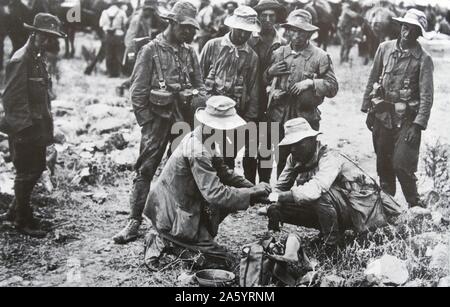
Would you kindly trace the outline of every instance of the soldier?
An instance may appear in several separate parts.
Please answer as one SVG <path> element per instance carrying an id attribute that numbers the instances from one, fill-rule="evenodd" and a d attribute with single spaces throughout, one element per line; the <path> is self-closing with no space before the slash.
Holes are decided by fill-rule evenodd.
<path id="1" fill-rule="evenodd" d="M 258 117 L 258 85 L 257 81 L 258 65 L 258 58 L 247 42 L 253 32 L 260 32 L 260 27 L 257 23 L 257 13 L 251 8 L 247 6 L 240 6 L 235 10 L 233 15 L 229 17 L 225 20 L 225 25 L 231 28 L 231 31 L 223 37 L 217 38 L 212 40 L 207 43 L 202 51 L 201 56 L 200 63 L 208 94 L 213 95 L 221 95 L 229 97 L 237 102 L 236 108 L 239 115 L 244 118 L 247 122 L 256 122 Z M 234 169 L 234 158 L 227 154 L 225 160 L 229 168 Z M 243 165 L 245 172 L 247 169 L 247 157 L 244 157 Z M 238 150 L 235 148 L 234 156 Z"/>
<path id="2" fill-rule="evenodd" d="M 374 147 L 377 158 L 377 170 L 383 190 L 392 195 L 396 195 L 396 178 L 398 178 L 408 204 L 412 207 L 421 205 L 418 193 L 415 173 L 417 169 L 422 131 L 427 128 L 434 97 L 433 78 L 434 65 L 431 56 L 425 51 L 417 40 L 422 35 L 426 35 L 427 22 L 425 14 L 415 9 L 410 9 L 404 18 L 393 18 L 402 25 L 399 39 L 382 43 L 377 51 L 364 96 L 362 112 L 368 113 L 367 127 L 372 131 Z"/>
<path id="3" fill-rule="evenodd" d="M 15 197 L 5 218 L 14 222 L 18 230 L 27 235 L 40 238 L 45 237 L 46 233 L 39 229 L 39 222 L 34 219 L 30 203 L 31 193 L 46 167 L 46 147 L 53 143 L 53 121 L 50 106 L 49 90 L 51 81 L 47 72 L 43 56 L 49 45 L 49 40 L 55 37 L 61 38 L 66 36 L 60 31 L 61 23 L 57 17 L 46 13 L 40 13 L 35 16 L 33 26 L 24 24 L 25 28 L 33 32 L 25 45 L 14 54 L 6 68 L 5 82 L 6 86 L 3 95 L 3 101 L 5 113 L 5 117 L 2 121 L 1 130 L 9 135 L 9 143 L 11 155 L 16 171 L 16 176 L 14 184 Z"/>
<path id="4" fill-rule="evenodd" d="M 134 15 L 131 19 L 130 24 L 125 36 L 125 40 L 126 54 L 128 61 L 134 64 L 136 53 L 134 39 L 147 37 L 150 39 L 154 39 L 156 35 L 163 31 L 165 25 L 160 18 L 157 13 L 157 6 L 158 4 L 156 0 L 145 0 L 140 11 Z"/>
<path id="5" fill-rule="evenodd" d="M 130 201 L 131 208 L 130 219 L 126 227 L 113 238 L 116 243 L 125 244 L 137 238 L 138 230 L 142 220 L 142 214 L 150 187 L 151 182 L 165 152 L 168 144 L 174 137 L 171 133 L 172 124 L 178 121 L 193 123 L 193 110 L 204 105 L 205 97 L 205 90 L 197 57 L 193 48 L 184 43 L 192 38 L 193 28 L 199 29 L 199 25 L 195 18 L 197 10 L 188 0 L 181 0 L 176 3 L 170 12 L 160 16 L 169 20 L 169 26 L 152 41 L 140 50 L 132 76 L 131 98 L 137 121 L 142 128 L 140 155 L 135 167 L 137 173 Z"/>
<path id="6" fill-rule="evenodd" d="M 290 119 L 300 117 L 305 118 L 315 130 L 319 130 L 321 117 L 318 107 L 323 102 L 325 97 L 333 98 L 338 93 L 338 83 L 334 73 L 333 66 L 330 56 L 326 52 L 310 43 L 311 36 L 319 29 L 310 22 L 312 22 L 311 13 L 300 9 L 290 13 L 286 23 L 281 25 L 286 28 L 286 34 L 290 39 L 290 44 L 279 48 L 273 53 L 272 63 L 264 75 L 266 83 L 270 85 L 270 91 L 267 110 L 268 117 L 274 123 L 278 122 L 280 126 L 280 139 L 284 138 L 283 127 L 284 123 Z M 283 170 L 288 153 L 280 148 L 277 171 L 279 176 Z"/>
<path id="7" fill-rule="evenodd" d="M 152 269 L 169 242 L 179 247 L 201 252 L 206 255 L 227 260 L 227 252 L 214 241 L 218 232 L 220 223 L 231 213 L 244 210 L 261 199 L 267 198 L 271 191 L 270 186 L 265 183 L 255 186 L 226 167 L 217 147 L 209 140 L 213 135 L 236 129 L 247 123 L 238 115 L 234 107 L 236 103 L 230 98 L 222 96 L 215 96 L 210 98 L 206 104 L 206 108 L 199 109 L 196 113 L 197 120 L 202 124 L 186 136 L 169 159 L 148 198 L 145 208 L 144 215 L 152 222 L 153 228 L 146 240 L 145 264 Z"/>
<path id="8" fill-rule="evenodd" d="M 400 214 L 401 210 L 399 205 L 390 197 L 382 192 L 374 180 L 352 160 L 316 139 L 321 133 L 312 129 L 304 118 L 297 118 L 286 122 L 285 127 L 286 136 L 278 145 L 288 148 L 290 153 L 286 166 L 276 185 L 273 193 L 269 196 L 269 200 L 277 204 L 261 210 L 257 213 L 269 215 L 269 230 L 279 230 L 279 223 L 285 223 L 320 230 L 327 252 L 333 252 L 342 242 L 344 230 L 351 229 L 358 233 L 365 233 L 387 225 L 390 220 Z"/>
<path id="9" fill-rule="evenodd" d="M 120 3 L 118 0 L 112 0 L 110 6 L 102 12 L 99 22 L 99 25 L 105 33 L 105 53 L 106 65 L 109 77 L 115 78 L 120 76 L 121 71 L 121 67 L 124 49 L 124 39 L 127 20 L 126 13 L 119 7 Z"/>
<path id="10" fill-rule="evenodd" d="M 260 0 L 254 8 L 257 12 L 261 27 L 261 33 L 254 32 L 248 43 L 257 54 L 259 59 L 259 71 L 257 80 L 259 85 L 259 104 L 258 121 L 261 123 L 267 123 L 267 129 L 258 133 L 262 140 L 259 140 L 260 146 L 266 146 L 268 151 L 271 151 L 271 142 L 269 141 L 271 137 L 271 122 L 267 120 L 266 112 L 268 97 L 263 78 L 264 71 L 269 68 L 274 51 L 288 42 L 277 32 L 276 25 L 284 21 L 287 13 L 285 8 L 276 0 Z M 261 166 L 261 161 L 266 160 L 270 162 L 273 156 L 265 157 L 258 155 L 258 159 L 248 158 L 247 166 L 246 178 L 254 184 L 256 180 L 256 173 L 258 172 L 260 182 L 270 183 L 272 168 Z"/>
<path id="11" fill-rule="evenodd" d="M 158 4 L 156 0 L 145 0 L 138 12 L 131 17 L 131 21 L 125 36 L 125 50 L 123 62 L 124 72 L 128 75 L 130 74 L 134 66 L 139 47 L 141 47 L 156 37 L 156 35 L 162 32 L 166 25 L 157 13 L 158 8 Z M 131 82 L 130 77 L 118 88 L 119 93 L 123 93 L 125 89 L 129 89 Z"/>
<path id="12" fill-rule="evenodd" d="M 352 30 L 355 25 L 357 25 L 357 21 L 359 14 L 351 9 L 350 3 L 344 3 L 342 7 L 342 12 L 339 18 L 338 29 L 338 33 L 341 45 L 340 60 L 341 64 L 345 62 L 349 62 L 349 56 L 351 49 L 353 46 L 353 41 Z"/>

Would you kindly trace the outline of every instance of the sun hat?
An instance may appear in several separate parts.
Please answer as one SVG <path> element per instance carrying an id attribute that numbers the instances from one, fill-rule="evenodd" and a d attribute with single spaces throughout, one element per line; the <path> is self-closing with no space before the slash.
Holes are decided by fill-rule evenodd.
<path id="1" fill-rule="evenodd" d="M 296 118 L 286 122 L 284 126 L 285 134 L 284 139 L 280 142 L 278 146 L 286 146 L 295 144 L 307 138 L 311 137 L 315 137 L 321 134 L 321 132 L 312 129 L 310 125 L 305 118 Z"/>
<path id="2" fill-rule="evenodd" d="M 214 129 L 223 130 L 232 130 L 242 126 L 246 125 L 246 123 L 237 113 L 235 108 L 236 102 L 232 99 L 228 97 L 224 96 L 213 96 L 206 101 L 206 107 L 198 109 L 195 115 L 197 120 L 205 125 Z"/>

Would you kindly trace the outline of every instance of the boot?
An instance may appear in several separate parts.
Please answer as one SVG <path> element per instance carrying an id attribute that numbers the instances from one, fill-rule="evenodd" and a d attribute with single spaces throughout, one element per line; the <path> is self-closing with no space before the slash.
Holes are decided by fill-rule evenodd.
<path id="1" fill-rule="evenodd" d="M 41 230 L 39 225 L 39 221 L 33 218 L 33 214 L 32 209 L 30 205 L 30 200 L 32 191 L 37 180 L 16 180 L 14 190 L 15 188 L 15 192 L 16 214 L 14 222 L 16 228 L 20 233 L 36 238 L 43 238 L 46 236 L 46 232 Z"/>
<path id="2" fill-rule="evenodd" d="M 29 217 L 24 220 L 18 221 L 20 222 L 15 221 L 15 226 L 18 231 L 23 234 L 34 238 L 38 238 L 40 239 L 46 237 L 47 233 L 43 230 L 39 228 L 39 221 L 36 220 L 31 217 Z"/>
<path id="3" fill-rule="evenodd" d="M 118 234 L 113 237 L 113 241 L 117 244 L 126 244 L 132 241 L 136 240 L 139 234 L 138 231 L 141 224 L 141 221 L 134 219 L 130 219 L 128 223 L 125 228 L 118 233 Z"/>

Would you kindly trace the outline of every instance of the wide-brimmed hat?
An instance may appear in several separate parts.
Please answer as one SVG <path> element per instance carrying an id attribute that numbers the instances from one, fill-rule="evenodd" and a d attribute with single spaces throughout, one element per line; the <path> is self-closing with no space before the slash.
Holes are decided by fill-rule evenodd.
<path id="1" fill-rule="evenodd" d="M 38 13 L 34 19 L 33 25 L 29 25 L 24 22 L 24 27 L 29 30 L 39 32 L 45 34 L 62 38 L 66 38 L 66 34 L 61 31 L 61 23 L 58 17 L 47 13 Z"/>
<path id="2" fill-rule="evenodd" d="M 415 9 L 412 9 L 408 10 L 404 17 L 392 18 L 394 20 L 400 23 L 404 23 L 417 26 L 421 29 L 421 32 L 422 36 L 426 37 L 427 35 L 426 28 L 427 30 L 428 24 L 427 18 L 426 16 L 422 11 Z"/>
<path id="3" fill-rule="evenodd" d="M 293 11 L 288 15 L 287 22 L 281 25 L 283 27 L 293 27 L 309 32 L 314 32 L 319 30 L 319 28 L 313 25 L 312 22 L 312 14 L 307 11 L 302 9 L 298 9 Z"/>
<path id="4" fill-rule="evenodd" d="M 142 6 L 142 9 L 152 9 L 156 10 L 158 6 L 158 1 L 156 0 L 145 0 Z"/>
<path id="5" fill-rule="evenodd" d="M 191 25 L 200 30 L 200 25 L 196 19 L 197 11 L 196 7 L 190 2 L 186 0 L 177 1 L 170 11 L 165 11 L 161 10 L 158 15 L 162 18 L 172 20 L 180 24 L 184 24 Z"/>
<path id="6" fill-rule="evenodd" d="M 268 10 L 272 10 L 276 12 L 277 16 L 277 22 L 283 22 L 286 18 L 287 12 L 286 8 L 282 5 L 276 0 L 260 0 L 256 6 L 255 5 L 254 10 L 259 14 L 264 11 Z"/>
<path id="7" fill-rule="evenodd" d="M 239 3 L 235 0 L 226 0 L 228 1 L 224 1 L 222 4 L 222 8 L 225 9 L 227 8 L 228 4 L 231 4 L 235 6 L 236 9 L 239 5 Z"/>
<path id="8" fill-rule="evenodd" d="M 258 15 L 255 10 L 248 6 L 242 5 L 237 8 L 232 15 L 227 17 L 224 22 L 225 25 L 231 28 L 240 29 L 245 31 L 254 32 L 260 32 L 261 28 L 259 24 L 257 19 Z"/>
<path id="9" fill-rule="evenodd" d="M 197 120 L 205 125 L 214 129 L 223 130 L 232 130 L 242 126 L 246 125 L 246 123 L 237 113 L 235 108 L 236 102 L 232 99 L 228 97 L 224 96 L 213 96 L 207 100 L 206 104 L 206 108 L 202 108 L 198 109 L 195 115 Z"/>
<path id="10" fill-rule="evenodd" d="M 279 144 L 279 146 L 286 146 L 295 144 L 307 138 L 311 137 L 315 137 L 321 134 L 321 132 L 312 129 L 310 125 L 305 118 L 296 118 L 286 122 L 284 126 L 285 133 L 285 137 Z"/>

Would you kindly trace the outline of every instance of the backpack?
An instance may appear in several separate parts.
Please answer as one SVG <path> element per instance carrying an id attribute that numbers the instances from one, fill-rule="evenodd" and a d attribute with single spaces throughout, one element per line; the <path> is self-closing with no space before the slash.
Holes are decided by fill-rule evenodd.
<path id="1" fill-rule="evenodd" d="M 246 245 L 242 248 L 242 252 L 240 264 L 240 287 L 245 287 L 268 286 L 272 281 L 272 275 L 275 263 L 267 256 L 272 244 L 276 240 L 272 237 L 256 243 Z"/>

